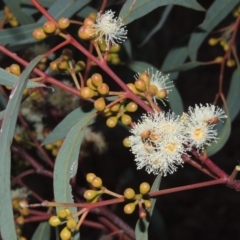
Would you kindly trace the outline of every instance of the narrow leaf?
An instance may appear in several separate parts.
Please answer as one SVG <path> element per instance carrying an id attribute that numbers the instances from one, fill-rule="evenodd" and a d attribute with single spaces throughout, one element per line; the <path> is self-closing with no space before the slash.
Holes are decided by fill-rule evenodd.
<path id="1" fill-rule="evenodd" d="M 198 66 L 206 64 L 204 63 L 198 62 L 196 61 L 192 61 L 194 62 L 189 62 L 182 64 L 178 66 L 176 66 L 172 68 L 167 68 L 166 67 L 165 72 L 171 73 L 169 72 L 184 71 L 189 70 Z"/>
<path id="2" fill-rule="evenodd" d="M 0 84 L 6 86 L 10 86 L 12 87 L 16 83 L 19 78 L 19 77 L 15 75 L 10 73 L 7 71 L 1 68 L 0 69 Z M 27 83 L 26 89 L 27 88 L 41 87 L 45 87 L 47 86 L 41 83 L 36 82 L 32 82 L 30 79 Z"/>
<path id="3" fill-rule="evenodd" d="M 119 16 L 122 18 L 124 23 L 127 24 L 143 16 L 157 8 L 163 6 L 173 4 L 182 6 L 194 9 L 195 10 L 203 11 L 204 9 L 194 0 L 151 0 L 153 1 L 145 0 L 127 0 L 125 4 L 124 4 Z"/>
<path id="4" fill-rule="evenodd" d="M 53 143 L 60 139 L 64 138 L 75 124 L 80 120 L 78 119 L 88 119 L 92 114 L 92 113 L 96 112 L 95 108 L 88 112 L 86 112 L 81 108 L 83 107 L 79 107 L 68 114 L 54 129 L 45 139 L 43 142 L 44 145 Z"/>
<path id="5" fill-rule="evenodd" d="M 38 2 L 45 7 L 49 7 L 56 1 L 54 0 L 39 0 Z M 27 0 L 21 0 L 21 4 L 28 5 L 32 5 L 33 7 L 33 3 L 31 1 Z"/>
<path id="6" fill-rule="evenodd" d="M 43 239 L 46 240 L 50 240 L 51 228 L 50 224 L 47 222 L 41 222 L 38 226 L 34 233 L 34 235 L 33 235 L 31 240 L 39 240 Z"/>
<path id="7" fill-rule="evenodd" d="M 61 0 L 57 0 L 48 10 L 49 14 L 58 20 L 59 19 L 62 17 L 66 17 L 68 18 L 72 16 L 83 7 L 90 2 L 90 0 L 72 1 Z M 42 22 L 46 21 L 46 19 L 43 15 L 38 21 L 38 22 Z"/>
<path id="8" fill-rule="evenodd" d="M 219 138 L 217 142 L 218 143 L 212 143 L 211 146 L 207 147 L 207 155 L 210 156 L 211 156 L 219 151 L 224 146 L 228 139 L 230 135 L 231 131 L 231 122 L 230 118 L 226 118 L 228 119 L 224 122 L 226 123 L 219 122 L 217 126 L 218 138 Z"/>
<path id="9" fill-rule="evenodd" d="M 97 12 L 97 10 L 89 6 L 86 6 L 80 10 L 76 15 L 77 16 L 83 18 L 84 18 L 88 17 L 90 13 L 95 12 Z"/>
<path id="10" fill-rule="evenodd" d="M 1 148 L 0 149 L 0 166 L 0 197 L 1 201 L 0 210 L 0 227 L 1 235 L 3 239 L 9 239 L 13 240 L 17 239 L 15 228 L 15 225 L 13 217 L 12 205 L 10 187 L 11 189 L 10 178 L 11 161 L 10 152 L 10 148 L 12 140 L 14 135 L 14 131 L 20 106 L 22 95 L 27 83 L 27 80 L 32 70 L 36 65 L 42 58 L 44 56 L 38 56 L 33 60 L 23 72 L 20 77 L 18 81 L 15 85 L 10 95 L 8 104 L 5 113 L 4 119 L 1 127 L 0 144 Z"/>
<path id="11" fill-rule="evenodd" d="M 230 87 L 228 93 L 227 98 L 226 100 L 230 117 L 231 121 L 233 121 L 239 112 L 240 108 L 240 68 L 237 68 L 234 72 L 232 76 Z"/>
<path id="12" fill-rule="evenodd" d="M 128 67 L 137 73 L 141 73 L 145 71 L 147 71 L 147 69 L 149 69 L 153 68 L 154 71 L 157 71 L 157 68 L 156 68 L 150 64 L 146 63 L 147 62 L 137 61 L 133 61 L 131 62 L 126 66 Z"/>
<path id="13" fill-rule="evenodd" d="M 151 220 L 151 217 L 153 213 L 154 208 L 156 201 L 156 199 L 155 198 L 151 198 L 150 200 L 152 204 L 152 206 L 150 210 L 148 210 L 148 214 L 147 218 L 138 220 L 135 228 L 136 240 L 148 240 L 148 227 Z M 151 188 L 151 192 L 159 190 L 160 185 L 161 181 L 161 175 L 158 175 L 153 184 Z"/>
<path id="14" fill-rule="evenodd" d="M 32 37 L 32 33 L 34 30 L 35 29 L 40 27 L 44 24 L 42 23 L 33 23 L 35 24 L 30 24 L 24 25 L 19 27 L 11 28 L 0 30 L 0 44 L 4 45 L 7 44 L 14 45 L 18 44 L 17 45 L 29 43 L 33 43 L 37 41 L 37 40 Z"/>
<path id="15" fill-rule="evenodd" d="M 129 59 L 132 60 L 132 50 L 131 43 L 129 39 L 127 39 L 127 40 L 123 42 L 123 46 L 125 49 Z"/>
<path id="16" fill-rule="evenodd" d="M 183 104 L 181 97 L 177 88 L 173 86 L 172 91 L 170 91 L 168 96 L 169 102 L 170 107 L 173 112 L 178 115 L 182 115 L 184 111 Z"/>
<path id="17" fill-rule="evenodd" d="M 164 61 L 163 65 L 162 65 L 161 69 L 163 72 L 168 73 L 167 70 L 168 69 L 170 69 L 180 65 L 181 64 L 187 59 L 188 55 L 187 47 L 185 45 L 184 47 L 180 47 L 172 49 L 168 54 Z M 173 80 L 177 79 L 179 73 L 178 71 L 175 73 L 171 73 L 170 75 L 170 79 Z"/>
<path id="18" fill-rule="evenodd" d="M 33 17 L 30 16 L 23 12 L 20 6 L 20 1 L 18 0 L 3 0 L 6 5 L 7 6 L 8 6 L 11 11 L 12 11 L 14 15 L 17 19 L 21 25 L 23 25 L 30 24 L 35 22 L 33 18 Z"/>
<path id="19" fill-rule="evenodd" d="M 206 16 L 203 23 L 199 26 L 202 29 L 206 31 L 210 31 L 214 29 L 222 20 L 226 18 L 226 17 L 233 9 L 238 3 L 239 5 L 239 0 L 216 0 L 218 1 L 214 1 L 210 8 L 207 11 Z"/>
<path id="20" fill-rule="evenodd" d="M 197 32 L 192 33 L 189 42 L 188 47 L 189 57 L 190 57 L 192 61 L 196 61 L 197 57 L 197 54 L 198 50 L 202 43 L 209 34 L 211 32 L 207 32 L 200 30 L 195 31 Z"/>
<path id="21" fill-rule="evenodd" d="M 192 61 L 195 61 L 197 58 L 197 52 L 202 43 L 208 35 L 222 20 L 226 18 L 226 17 L 233 9 L 238 3 L 239 5 L 239 0 L 217 0 L 219 1 L 214 1 L 210 8 L 207 11 L 206 16 L 204 22 L 200 25 L 198 30 L 192 34 L 189 43 L 188 48 L 189 46 L 189 55 Z M 204 31 L 201 30 L 206 30 Z"/>
<path id="22" fill-rule="evenodd" d="M 3 119 L 5 114 L 5 110 L 2 110 L 0 113 L 0 120 L 2 120 Z"/>
<path id="23" fill-rule="evenodd" d="M 72 169 L 77 169 L 80 147 L 84 134 L 84 128 L 88 125 L 92 118 L 92 116 L 89 117 L 81 119 L 72 127 L 70 131 L 67 135 L 61 147 L 57 157 L 54 169 L 54 196 L 56 202 L 73 203 L 73 199 L 71 185 L 70 187 L 69 181 L 75 174 Z M 77 208 L 73 207 L 72 206 L 71 211 L 73 214 L 77 212 Z"/>

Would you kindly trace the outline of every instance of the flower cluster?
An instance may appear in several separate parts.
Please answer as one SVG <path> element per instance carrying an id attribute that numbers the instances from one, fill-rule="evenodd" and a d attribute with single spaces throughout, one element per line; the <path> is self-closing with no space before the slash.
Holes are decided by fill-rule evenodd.
<path id="1" fill-rule="evenodd" d="M 103 14 L 102 15 L 100 11 L 97 15 L 96 22 L 97 23 L 93 24 L 94 29 L 94 33 L 98 36 L 96 40 L 101 40 L 103 36 L 105 37 L 105 41 L 107 45 L 107 49 L 109 49 L 110 45 L 111 44 L 115 45 L 116 44 L 125 41 L 127 32 L 124 25 L 123 24 L 121 18 L 114 18 L 114 13 L 110 9 Z"/>
<path id="2" fill-rule="evenodd" d="M 162 112 L 155 112 L 152 114 L 149 113 L 142 116 L 141 119 L 130 131 L 132 135 L 129 137 L 131 150 L 135 157 L 138 169 L 145 167 L 148 173 L 167 175 L 167 173 L 172 173 L 177 170 L 177 165 L 183 165 L 182 155 L 187 153 L 192 147 L 202 150 L 206 145 L 210 145 L 210 143 L 217 140 L 217 132 L 214 128 L 219 119 L 220 120 L 227 117 L 223 110 L 213 105 L 207 105 L 205 106 L 201 105 L 194 108 L 189 108 L 188 114 L 185 114 L 181 117 L 169 112 L 166 113 Z"/>

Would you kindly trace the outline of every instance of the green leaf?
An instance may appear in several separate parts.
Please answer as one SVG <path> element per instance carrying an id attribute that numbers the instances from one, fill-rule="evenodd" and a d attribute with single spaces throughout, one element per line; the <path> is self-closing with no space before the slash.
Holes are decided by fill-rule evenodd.
<path id="1" fill-rule="evenodd" d="M 51 228 L 51 227 L 47 220 L 46 222 L 41 222 L 38 226 L 34 233 L 34 235 L 33 235 L 31 240 L 42 240 L 42 239 L 46 240 L 50 240 Z"/>
<path id="2" fill-rule="evenodd" d="M 230 135 L 231 131 L 231 122 L 230 118 L 226 118 L 228 119 L 224 122 L 226 123 L 219 122 L 217 125 L 218 138 L 217 143 L 212 143 L 210 147 L 209 145 L 207 148 L 207 155 L 210 156 L 211 156 L 219 151 L 224 146 L 228 139 Z"/>
<path id="3" fill-rule="evenodd" d="M 0 69 L 0 84 L 6 86 L 14 86 L 14 85 L 17 81 L 19 78 L 19 77 L 13 74 L 12 74 L 5 70 L 1 68 Z M 47 86 L 41 83 L 36 82 L 32 82 L 30 79 L 27 83 L 26 89 L 27 88 L 41 87 L 45 87 Z"/>
<path id="4" fill-rule="evenodd" d="M 44 145 L 53 143 L 60 139 L 64 138 L 68 133 L 73 126 L 80 120 L 78 119 L 87 119 L 96 111 L 94 108 L 86 113 L 81 106 L 68 114 L 53 130 L 48 136 L 44 139 L 43 144 Z"/>
<path id="5" fill-rule="evenodd" d="M 195 61 L 197 58 L 197 52 L 199 48 L 204 40 L 208 35 L 222 20 L 226 18 L 226 17 L 233 9 L 238 3 L 239 5 L 239 0 L 216 0 L 207 11 L 206 16 L 204 22 L 200 25 L 198 30 L 192 34 L 189 43 L 188 47 L 189 49 L 189 55 L 192 61 Z M 204 32 L 201 30 L 205 30 Z"/>
<path id="6" fill-rule="evenodd" d="M 27 83 L 27 80 L 32 70 L 36 65 L 42 58 L 44 56 L 40 55 L 34 59 L 22 73 L 19 79 L 16 83 L 10 95 L 9 99 L 5 113 L 4 119 L 1 127 L 0 144 L 1 148 L 0 149 L 0 166 L 0 197 L 1 201 L 0 210 L 0 216 L 1 236 L 3 239 L 16 240 L 17 238 L 15 229 L 15 225 L 13 217 L 12 203 L 10 187 L 11 186 L 10 182 L 11 174 L 10 176 L 11 165 L 10 148 L 12 140 L 14 135 L 14 131 L 20 106 L 22 95 Z"/>
<path id="7" fill-rule="evenodd" d="M 6 6 L 10 7 L 9 8 L 17 19 L 21 25 L 23 25 L 30 24 L 35 22 L 33 18 L 29 15 L 25 14 L 22 10 L 20 6 L 20 1 L 18 0 L 3 0 Z"/>
<path id="8" fill-rule="evenodd" d="M 194 61 L 192 62 L 188 62 L 172 68 L 167 68 L 166 67 L 165 72 L 171 73 L 169 72 L 184 71 L 189 70 L 198 66 L 206 64 L 204 63 Z"/>
<path id="9" fill-rule="evenodd" d="M 2 110 L 0 113 L 0 120 L 2 120 L 3 119 L 6 112 L 4 111 L 6 110 Z"/>
<path id="10" fill-rule="evenodd" d="M 187 48 L 186 46 L 182 47 L 179 47 L 175 48 L 170 51 L 165 59 L 161 68 L 161 69 L 164 73 L 168 73 L 167 69 L 170 69 L 178 66 L 183 63 L 187 59 L 188 55 Z M 170 75 L 170 79 L 173 80 L 177 79 L 179 72 L 178 71 L 175 73 L 171 73 Z"/>
<path id="11" fill-rule="evenodd" d="M 172 91 L 170 91 L 168 95 L 169 103 L 171 109 L 174 113 L 178 115 L 182 115 L 184 111 L 183 104 L 182 100 L 177 88 L 173 86 Z"/>
<path id="12" fill-rule="evenodd" d="M 234 72 L 232 76 L 231 82 L 226 101 L 228 108 L 229 113 L 231 121 L 233 121 L 237 115 L 240 109 L 240 72 L 240 68 L 238 67 Z"/>
<path id="13" fill-rule="evenodd" d="M 147 62 L 137 61 L 132 61 L 126 66 L 128 67 L 137 73 L 141 73 L 145 71 L 147 71 L 147 69 L 149 69 L 153 68 L 154 71 L 157 71 L 157 68 L 156 68 L 150 64 L 146 63 Z"/>
<path id="14" fill-rule="evenodd" d="M 58 20 L 59 19 L 62 17 L 64 17 L 68 18 L 72 16 L 78 11 L 91 1 L 91 0 L 69 1 L 63 0 L 56 0 L 48 10 L 49 14 Z M 46 19 L 43 15 L 38 21 L 38 22 L 42 22 L 46 21 Z"/>
<path id="15" fill-rule="evenodd" d="M 72 190 L 70 185 L 69 180 L 75 175 L 78 164 L 78 159 L 79 155 L 80 147 L 84 134 L 84 129 L 89 123 L 92 119 L 92 115 L 87 118 L 83 118 L 76 122 L 67 135 L 60 149 L 57 157 L 54 169 L 54 196 L 56 202 L 65 203 L 73 203 Z M 71 211 L 73 214 L 77 212 L 77 208 L 72 206 Z"/>
<path id="16" fill-rule="evenodd" d="M 89 6 L 86 6 L 80 10 L 76 15 L 77 16 L 83 18 L 85 18 L 89 16 L 89 14 L 95 12 L 96 14 L 97 10 Z"/>
<path id="17" fill-rule="evenodd" d="M 152 1 L 146 0 L 127 0 L 125 4 L 123 6 L 120 13 L 119 17 L 121 17 L 124 23 L 124 24 L 128 24 L 133 21 L 143 16 L 157 8 L 163 6 L 173 4 L 182 6 L 194 9 L 195 10 L 203 11 L 205 9 L 194 0 L 150 0 Z"/>
<path id="18" fill-rule="evenodd" d="M 129 59 L 132 60 L 132 50 L 131 43 L 129 39 L 127 39 L 127 40 L 123 42 L 123 47 L 124 47 Z"/>
<path id="19" fill-rule="evenodd" d="M 227 16 L 233 9 L 238 3 L 239 5 L 239 0 L 216 0 L 207 11 L 206 16 L 203 23 L 199 26 L 202 29 L 206 31 L 212 31 L 221 21 L 227 17 Z"/>
<path id="20" fill-rule="evenodd" d="M 189 55 L 192 61 L 196 61 L 197 57 L 197 52 L 202 43 L 205 39 L 208 36 L 209 32 L 203 32 L 202 30 L 198 30 L 198 31 L 191 34 L 191 37 L 189 41 L 188 48 Z"/>
<path id="21" fill-rule="evenodd" d="M 37 1 L 43 6 L 46 7 L 50 7 L 55 1 L 56 0 L 41 0 Z M 21 0 L 21 4 L 28 5 L 34 6 L 33 5 L 33 3 L 31 1 L 27 0 Z"/>
<path id="22" fill-rule="evenodd" d="M 33 24 L 29 24 L 22 26 L 14 28 L 11 28 L 0 30 L 0 44 L 5 45 L 5 44 L 16 45 L 24 44 L 29 43 L 33 43 L 37 41 L 37 40 L 32 37 L 32 32 L 37 28 L 41 27 L 44 24 L 42 23 L 35 23 Z"/>
<path id="23" fill-rule="evenodd" d="M 156 201 L 156 199 L 155 198 L 151 198 L 150 200 L 152 204 L 152 206 L 150 210 L 148 210 L 148 214 L 147 218 L 143 219 L 139 219 L 135 227 L 136 240 L 148 240 L 148 228 L 154 208 Z M 151 192 L 159 190 L 160 185 L 161 181 L 161 175 L 158 175 L 153 184 L 151 188 Z"/>

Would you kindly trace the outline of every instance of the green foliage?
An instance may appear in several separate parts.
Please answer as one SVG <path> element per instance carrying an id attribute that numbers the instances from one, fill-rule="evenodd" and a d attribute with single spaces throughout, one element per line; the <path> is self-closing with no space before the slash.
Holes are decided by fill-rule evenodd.
<path id="1" fill-rule="evenodd" d="M 139 219 L 137 222 L 136 227 L 135 225 L 136 240 L 148 240 L 148 227 L 150 223 L 152 215 L 154 211 L 154 207 L 156 202 L 156 199 L 155 198 L 151 198 L 150 200 L 152 204 L 152 206 L 151 208 L 148 212 L 147 218 L 143 219 Z M 155 180 L 151 188 L 151 192 L 159 190 L 161 182 L 162 177 L 160 176 L 162 175 L 158 175 Z"/>
<path id="2" fill-rule="evenodd" d="M 50 240 L 51 228 L 49 223 L 47 222 L 41 222 L 35 231 L 33 236 L 31 240 L 38 240 L 42 239 L 46 240 Z"/>
<path id="3" fill-rule="evenodd" d="M 18 82 L 15 85 L 11 93 L 10 97 L 5 113 L 4 119 L 1 127 L 0 144 L 0 153 L 1 157 L 0 162 L 1 166 L 0 171 L 0 179 L 1 183 L 0 188 L 0 196 L 2 203 L 0 207 L 0 215 L 1 235 L 3 239 L 17 239 L 15 230 L 15 226 L 13 216 L 10 187 L 10 169 L 11 163 L 10 150 L 11 144 L 13 137 L 19 109 L 23 92 L 27 84 L 27 80 L 32 70 L 42 58 L 41 54 L 33 60 L 23 72 L 20 77 Z"/>
<path id="4" fill-rule="evenodd" d="M 178 5 L 194 9 L 194 10 L 203 11 L 204 9 L 194 0 L 155 0 L 151 1 L 145 0 L 140 0 L 136 1 L 128 0 L 124 5 L 121 11 L 119 16 L 122 18 L 124 23 L 127 24 L 145 15 L 158 7 L 159 7 L 172 4 Z"/>

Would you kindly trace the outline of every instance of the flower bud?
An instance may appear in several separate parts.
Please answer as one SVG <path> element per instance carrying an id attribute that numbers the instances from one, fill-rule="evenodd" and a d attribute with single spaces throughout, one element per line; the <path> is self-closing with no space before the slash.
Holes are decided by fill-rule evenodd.
<path id="1" fill-rule="evenodd" d="M 52 61 L 50 64 L 50 69 L 53 71 L 58 71 L 57 61 Z"/>
<path id="2" fill-rule="evenodd" d="M 89 173 L 86 175 L 86 179 L 90 184 L 92 181 L 94 177 L 95 179 L 96 175 L 93 173 Z"/>
<path id="3" fill-rule="evenodd" d="M 89 17 L 85 18 L 85 19 L 83 23 L 84 26 L 90 26 L 94 24 L 95 22 L 95 20 L 93 18 Z"/>
<path id="4" fill-rule="evenodd" d="M 66 209 L 62 208 L 63 209 L 59 209 L 57 215 L 60 219 L 65 219 L 68 215 Z"/>
<path id="5" fill-rule="evenodd" d="M 101 178 L 98 177 L 94 177 L 91 182 L 92 186 L 96 188 L 101 188 L 102 186 L 102 182 Z"/>
<path id="6" fill-rule="evenodd" d="M 54 23 L 55 22 L 49 21 L 48 21 L 44 23 L 43 27 L 43 31 L 48 34 L 51 34 L 55 32 L 56 31 L 56 27 Z"/>
<path id="7" fill-rule="evenodd" d="M 221 63 L 223 61 L 223 57 L 219 56 L 220 57 L 216 57 L 214 61 L 218 63 Z"/>
<path id="8" fill-rule="evenodd" d="M 119 111 L 120 109 L 120 104 L 116 103 L 118 104 L 113 105 L 110 109 L 110 111 L 115 112 L 115 113 Z"/>
<path id="9" fill-rule="evenodd" d="M 97 91 L 102 95 L 107 95 L 109 91 L 109 88 L 107 84 L 105 83 L 103 83 L 97 87 Z"/>
<path id="10" fill-rule="evenodd" d="M 82 61 L 78 61 L 75 65 L 75 71 L 81 71 L 85 69 L 85 63 Z"/>
<path id="11" fill-rule="evenodd" d="M 94 91 L 88 87 L 85 87 L 80 89 L 80 94 L 83 99 L 86 99 L 91 98 L 96 95 Z"/>
<path id="12" fill-rule="evenodd" d="M 61 223 L 61 219 L 60 221 L 59 217 L 55 216 L 53 216 L 48 220 L 50 221 L 48 221 L 51 226 L 55 227 L 60 225 Z"/>
<path id="13" fill-rule="evenodd" d="M 117 121 L 118 121 L 117 117 L 111 117 L 107 119 L 106 124 L 109 128 L 113 128 L 114 127 L 117 125 Z"/>
<path id="14" fill-rule="evenodd" d="M 235 66 L 235 61 L 232 59 L 228 59 L 226 63 L 226 64 L 228 67 L 232 67 Z"/>
<path id="15" fill-rule="evenodd" d="M 127 104 L 126 109 L 128 112 L 134 112 L 138 109 L 138 105 L 134 102 L 131 102 Z"/>
<path id="16" fill-rule="evenodd" d="M 141 194 L 143 194 L 143 195 L 148 193 L 150 190 L 150 186 L 147 182 L 143 182 L 142 184 L 141 182 L 139 189 Z"/>
<path id="17" fill-rule="evenodd" d="M 137 79 L 135 82 L 135 86 L 138 91 L 142 91 L 142 92 L 146 90 L 146 85 L 145 81 L 141 79 Z"/>
<path id="18" fill-rule="evenodd" d="M 67 228 L 70 229 L 75 229 L 77 225 L 77 223 L 75 219 L 69 219 L 67 222 Z"/>
<path id="19" fill-rule="evenodd" d="M 70 230 L 66 227 L 65 228 L 64 227 L 60 233 L 60 236 L 61 240 L 70 240 L 72 235 Z"/>
<path id="20" fill-rule="evenodd" d="M 214 38 L 210 38 L 208 42 L 209 45 L 212 46 L 216 45 L 218 43 L 218 39 Z"/>
<path id="21" fill-rule="evenodd" d="M 59 70 L 64 71 L 68 70 L 69 66 L 67 61 L 65 59 L 61 58 L 57 60 L 57 66 Z"/>
<path id="22" fill-rule="evenodd" d="M 17 220 L 15 220 L 17 225 L 23 225 L 25 222 L 25 220 L 23 216 L 20 216 L 15 219 Z"/>
<path id="23" fill-rule="evenodd" d="M 124 208 L 124 212 L 127 214 L 132 214 L 134 212 L 135 208 L 136 205 L 133 203 L 129 203 L 125 205 Z"/>
<path id="24" fill-rule="evenodd" d="M 22 75 L 21 74 L 21 71 L 19 65 L 17 64 L 12 64 L 10 67 L 10 72 L 15 75 L 18 76 Z"/>
<path id="25" fill-rule="evenodd" d="M 90 78 L 86 81 L 86 85 L 91 89 L 96 91 L 97 90 L 97 86 L 96 88 L 92 83 L 92 79 Z"/>
<path id="26" fill-rule="evenodd" d="M 89 14 L 89 17 L 95 20 L 96 20 L 97 16 L 97 13 L 95 12 L 93 12 Z"/>
<path id="27" fill-rule="evenodd" d="M 124 125 L 128 125 L 132 122 L 132 118 L 128 115 L 127 114 L 123 114 L 121 117 L 121 120 Z"/>
<path id="28" fill-rule="evenodd" d="M 101 97 L 102 98 L 97 99 L 94 103 L 94 106 L 97 111 L 102 111 L 105 107 L 106 106 L 105 99 Z"/>
<path id="29" fill-rule="evenodd" d="M 103 82 L 103 78 L 102 78 L 101 74 L 97 73 L 95 73 L 91 76 L 92 84 L 96 87 L 100 86 Z"/>
<path id="30" fill-rule="evenodd" d="M 151 201 L 147 200 L 144 200 L 144 202 L 145 208 L 149 209 L 153 206 L 152 205 Z"/>
<path id="31" fill-rule="evenodd" d="M 46 38 L 47 36 L 43 29 L 42 28 L 38 28 L 34 30 L 32 34 L 33 38 L 35 38 L 37 40 L 42 40 Z"/>
<path id="32" fill-rule="evenodd" d="M 109 51 L 111 52 L 109 53 L 116 53 L 120 51 L 121 47 L 119 44 L 115 44 L 111 46 Z"/>
<path id="33" fill-rule="evenodd" d="M 158 92 L 158 90 L 157 86 L 153 85 L 150 85 L 148 89 L 150 94 L 153 96 L 156 96 Z"/>
<path id="34" fill-rule="evenodd" d="M 168 94 L 166 89 L 161 89 L 163 90 L 159 90 L 157 94 L 157 97 L 160 99 L 165 99 L 167 97 L 167 93 Z"/>
<path id="35" fill-rule="evenodd" d="M 134 199 L 135 195 L 135 191 L 131 188 L 126 188 L 128 189 L 125 189 L 124 193 L 124 197 L 127 199 Z"/>
<path id="36" fill-rule="evenodd" d="M 67 28 L 70 24 L 70 20 L 67 18 L 60 18 L 58 21 L 58 27 L 62 30 Z"/>
<path id="37" fill-rule="evenodd" d="M 145 130 L 147 131 L 144 131 L 140 134 L 141 138 L 146 139 L 150 136 L 151 132 L 150 130 Z"/>
<path id="38" fill-rule="evenodd" d="M 93 190 L 87 190 L 83 193 L 85 194 L 83 195 L 85 199 L 90 201 L 96 197 L 97 193 L 97 191 Z"/>
<path id="39" fill-rule="evenodd" d="M 144 72 L 140 74 L 139 78 L 143 80 L 146 84 L 146 86 L 149 86 L 150 82 L 150 77 L 148 73 L 146 72 Z"/>
<path id="40" fill-rule="evenodd" d="M 130 90 L 135 94 L 138 94 L 138 92 L 134 84 L 132 83 L 128 83 L 127 85 Z"/>
<path id="41" fill-rule="evenodd" d="M 83 26 L 79 28 L 78 33 L 79 38 L 83 39 L 84 40 L 89 40 L 93 39 L 95 34 L 94 35 L 95 31 L 94 28 L 90 26 Z"/>
<path id="42" fill-rule="evenodd" d="M 128 138 L 124 138 L 123 143 L 123 145 L 128 148 L 132 145 L 131 144 L 130 139 L 127 137 Z"/>
<path id="43" fill-rule="evenodd" d="M 66 48 L 67 49 L 63 49 L 62 54 L 62 58 L 67 61 L 72 60 L 73 56 L 73 54 L 71 50 Z"/>

